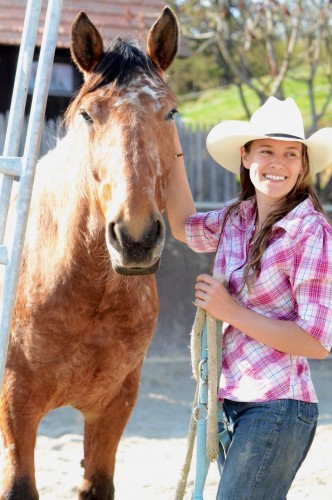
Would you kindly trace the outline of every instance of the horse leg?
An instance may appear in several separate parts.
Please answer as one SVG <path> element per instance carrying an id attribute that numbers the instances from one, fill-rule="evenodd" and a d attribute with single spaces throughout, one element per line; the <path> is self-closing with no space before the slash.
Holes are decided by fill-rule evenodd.
<path id="1" fill-rule="evenodd" d="M 28 388 L 22 384 L 18 383 L 18 379 L 12 380 L 4 379 L 3 389 L 0 402 L 0 434 L 2 443 L 2 460 L 3 464 L 0 491 L 0 500 L 38 500 L 39 496 L 36 487 L 35 479 L 34 452 L 37 430 L 41 415 L 37 408 L 33 403 L 33 396 Z"/>
<path id="2" fill-rule="evenodd" d="M 127 422 L 136 402 L 139 386 L 141 367 L 140 365 L 137 369 L 128 376 L 119 390 L 118 394 L 112 401 L 108 407 L 102 410 L 102 413 L 92 420 L 88 417 L 86 419 L 84 433 L 84 478 L 79 493 L 79 500 L 114 500 L 114 486 L 113 479 L 114 475 L 116 451 Z"/>

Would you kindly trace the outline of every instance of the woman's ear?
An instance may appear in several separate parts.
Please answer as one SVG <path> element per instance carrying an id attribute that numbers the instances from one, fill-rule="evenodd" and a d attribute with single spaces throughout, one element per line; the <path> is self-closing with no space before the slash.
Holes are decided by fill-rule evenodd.
<path id="1" fill-rule="evenodd" d="M 241 158 L 242 164 L 245 168 L 249 169 L 250 168 L 247 156 L 247 153 L 244 146 L 243 145 L 240 149 Z"/>

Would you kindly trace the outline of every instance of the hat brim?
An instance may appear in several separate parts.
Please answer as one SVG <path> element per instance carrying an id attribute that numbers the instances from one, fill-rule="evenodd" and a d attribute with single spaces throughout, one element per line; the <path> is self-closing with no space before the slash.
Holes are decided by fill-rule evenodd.
<path id="1" fill-rule="evenodd" d="M 208 152 L 216 162 L 226 169 L 235 174 L 240 174 L 241 159 L 240 148 L 250 141 L 264 139 L 273 139 L 283 141 L 291 141 L 300 142 L 306 145 L 308 149 L 308 155 L 312 174 L 318 173 L 332 164 L 332 127 L 323 128 L 314 133 L 310 138 L 306 139 L 295 138 L 266 135 L 255 129 L 249 123 L 240 121 L 224 121 L 212 128 L 207 137 L 206 144 Z"/>

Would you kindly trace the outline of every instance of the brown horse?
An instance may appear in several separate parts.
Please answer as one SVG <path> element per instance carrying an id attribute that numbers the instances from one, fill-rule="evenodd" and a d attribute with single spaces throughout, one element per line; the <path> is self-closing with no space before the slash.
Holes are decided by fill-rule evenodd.
<path id="1" fill-rule="evenodd" d="M 175 160 L 174 129 L 175 99 L 162 77 L 177 52 L 178 28 L 176 17 L 166 7 L 149 32 L 146 55 L 135 43 L 116 39 L 105 53 L 101 36 L 84 12 L 78 15 L 72 26 L 72 57 L 84 75 L 84 84 L 67 111 L 68 133 L 38 165 L 31 207 L 1 398 L 0 417 L 4 464 L 0 497 L 4 500 L 36 500 L 38 496 L 34 474 L 34 450 L 38 424 L 49 410 L 69 404 L 80 411 L 84 418 L 84 477 L 77 496 L 81 499 L 114 499 L 113 479 L 117 446 L 136 401 L 142 364 L 156 324 L 159 303 L 153 273 L 157 270 L 164 242 L 165 232 L 162 214 L 167 194 L 168 176 Z"/>

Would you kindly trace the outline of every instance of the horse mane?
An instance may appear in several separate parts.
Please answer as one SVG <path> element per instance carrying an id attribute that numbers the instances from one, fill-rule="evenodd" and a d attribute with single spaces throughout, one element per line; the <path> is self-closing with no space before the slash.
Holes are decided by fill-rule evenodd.
<path id="1" fill-rule="evenodd" d="M 70 273 L 70 269 L 78 252 L 84 256 L 90 244 L 96 246 L 95 239 L 104 239 L 104 229 L 98 216 L 99 211 L 92 193 L 93 187 L 91 177 L 80 153 L 82 147 L 80 141 L 73 139 L 69 131 L 66 136 L 59 140 L 56 147 L 52 150 L 38 162 L 29 216 L 26 243 L 30 257 L 30 266 L 32 271 L 39 267 L 47 269 L 50 280 L 57 275 L 60 268 L 63 274 Z M 39 261 L 52 254 L 52 263 L 49 267 L 41 265 Z M 44 241 L 35 256 L 34 248 L 38 246 L 38 241 Z M 84 233 L 86 238 L 73 238 L 80 233 Z M 73 227 L 77 227 L 77 231 L 73 231 Z M 93 218 L 89 217 L 93 212 Z"/>
<path id="2" fill-rule="evenodd" d="M 120 89 L 129 85 L 137 76 L 141 72 L 156 81 L 160 85 L 162 81 L 165 84 L 158 70 L 148 55 L 141 48 L 137 40 L 127 40 L 117 37 L 112 42 L 109 48 L 104 54 L 101 60 L 94 69 L 92 74 L 83 84 L 77 95 L 67 109 L 65 116 L 65 123 L 68 124 L 79 107 L 84 96 L 102 87 L 112 83 Z"/>

